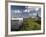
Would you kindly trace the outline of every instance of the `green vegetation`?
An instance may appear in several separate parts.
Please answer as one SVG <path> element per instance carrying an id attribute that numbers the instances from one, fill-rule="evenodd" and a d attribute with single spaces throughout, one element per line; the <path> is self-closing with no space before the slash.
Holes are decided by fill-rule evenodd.
<path id="1" fill-rule="evenodd" d="M 28 18 L 27 20 L 26 17 L 23 21 L 22 26 L 20 30 L 26 31 L 33 30 L 40 30 L 41 28 L 41 21 L 32 19 L 33 18 Z"/>
<path id="2" fill-rule="evenodd" d="M 11 28 L 12 28 L 11 31 L 31 31 L 31 30 L 40 30 L 41 29 L 41 20 L 38 19 L 37 18 L 24 18 L 22 23 L 20 21 L 21 25 L 20 24 L 18 24 L 18 21 L 16 21 L 14 20 L 12 21 L 12 24 L 13 24 Z M 16 27 L 16 26 L 18 26 Z M 36 20 L 37 19 L 37 20 Z M 16 24 L 16 25 L 15 24 Z M 18 28 L 17 28 L 18 27 Z"/>

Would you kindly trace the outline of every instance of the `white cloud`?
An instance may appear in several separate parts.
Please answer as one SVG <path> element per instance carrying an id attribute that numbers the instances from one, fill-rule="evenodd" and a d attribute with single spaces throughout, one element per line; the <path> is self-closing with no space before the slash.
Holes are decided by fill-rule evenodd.
<path id="1" fill-rule="evenodd" d="M 21 11 L 19 10 L 12 10 L 12 12 L 17 13 L 21 13 Z"/>
<path id="2" fill-rule="evenodd" d="M 25 12 L 29 11 L 28 12 L 35 10 L 32 8 L 27 8 L 23 11 Z"/>
<path id="3" fill-rule="evenodd" d="M 27 12 L 27 9 L 25 9 L 24 12 Z"/>
<path id="4" fill-rule="evenodd" d="M 33 9 L 30 5 L 28 8 L 28 12 L 35 10 L 34 9 L 34 7 Z"/>
<path id="5" fill-rule="evenodd" d="M 33 13 L 33 15 L 36 15 L 36 13 Z"/>
<path id="6" fill-rule="evenodd" d="M 29 7 L 27 8 L 31 10 L 30 11 L 34 10 L 34 8 L 37 12 L 39 9 L 39 7 Z"/>
<path id="7" fill-rule="evenodd" d="M 30 9 L 25 9 L 24 12 L 30 12 Z"/>
<path id="8" fill-rule="evenodd" d="M 38 9 L 40 8 L 35 8 L 36 11 L 40 10 Z"/>
<path id="9" fill-rule="evenodd" d="M 21 11 L 19 10 L 15 10 L 15 13 L 21 13 Z"/>
<path id="10" fill-rule="evenodd" d="M 26 7 L 25 6 L 26 10 L 25 8 L 24 12 L 27 12 L 28 9 L 28 12 L 34 11 L 32 10 L 38 11 L 40 9 L 38 7 L 34 7 L 28 6 L 28 8 Z M 35 14 L 34 13 L 34 15 L 35 15 Z"/>
<path id="11" fill-rule="evenodd" d="M 28 13 L 29 12 L 32 10 L 28 9 Z"/>

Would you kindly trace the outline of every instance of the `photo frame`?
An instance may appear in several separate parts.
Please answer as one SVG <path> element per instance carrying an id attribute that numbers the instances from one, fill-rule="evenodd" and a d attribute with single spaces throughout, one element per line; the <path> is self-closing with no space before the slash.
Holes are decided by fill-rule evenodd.
<path id="1" fill-rule="evenodd" d="M 44 4 L 45 3 L 41 3 L 29 2 L 19 2 L 15 1 L 17 2 L 8 2 L 8 35 L 27 35 L 40 34 L 44 34 L 45 30 L 44 26 L 45 28 L 45 13 L 44 9 L 45 11 Z"/>

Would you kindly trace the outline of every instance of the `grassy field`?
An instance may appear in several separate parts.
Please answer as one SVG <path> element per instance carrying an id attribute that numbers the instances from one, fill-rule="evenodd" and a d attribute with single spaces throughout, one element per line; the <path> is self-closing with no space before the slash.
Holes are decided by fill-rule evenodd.
<path id="1" fill-rule="evenodd" d="M 19 27 L 19 29 L 15 29 L 18 28 L 18 27 L 15 26 L 15 25 L 11 27 L 15 27 L 12 29 L 12 31 L 31 31 L 31 30 L 40 30 L 41 29 L 41 20 L 39 20 L 37 19 L 37 20 L 31 18 L 24 18 L 23 21 L 22 25 Z M 16 23 L 15 20 L 12 23 L 17 25 Z M 18 22 L 17 22 L 18 23 Z M 19 24 L 18 24 L 19 25 Z"/>
<path id="2" fill-rule="evenodd" d="M 24 31 L 35 30 L 40 30 L 41 28 L 41 21 L 32 19 L 30 18 L 26 19 L 25 19 L 22 24 L 22 26 L 20 30 L 26 30 Z"/>

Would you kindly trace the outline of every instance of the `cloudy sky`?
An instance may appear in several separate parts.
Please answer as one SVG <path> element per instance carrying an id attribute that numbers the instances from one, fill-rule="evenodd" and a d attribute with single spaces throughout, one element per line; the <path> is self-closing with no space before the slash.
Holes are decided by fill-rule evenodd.
<path id="1" fill-rule="evenodd" d="M 37 7 L 25 6 L 18 6 L 12 5 L 11 8 L 11 13 L 12 17 L 19 17 L 23 18 L 31 16 L 35 16 L 33 17 L 37 16 L 37 12 L 40 18 L 41 16 L 41 8 Z"/>

